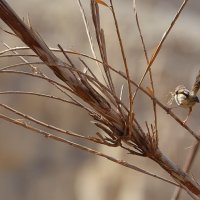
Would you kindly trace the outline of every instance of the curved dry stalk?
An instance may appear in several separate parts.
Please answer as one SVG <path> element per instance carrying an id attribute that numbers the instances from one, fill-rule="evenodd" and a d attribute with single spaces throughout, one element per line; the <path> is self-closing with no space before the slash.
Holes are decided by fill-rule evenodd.
<path id="1" fill-rule="evenodd" d="M 16 55 L 12 54 L 14 55 L 0 55 L 1 58 L 8 57 L 6 58 L 13 57 L 21 57 L 19 56 L 28 57 L 39 57 L 35 54 L 20 54 Z"/>
<path id="2" fill-rule="evenodd" d="M 0 91 L 0 95 L 5 94 L 5 95 L 10 94 L 30 95 L 36 96 L 43 97 L 50 99 L 56 100 L 66 103 L 81 107 L 79 104 L 73 101 L 71 101 L 58 97 L 51 95 L 39 93 L 34 92 L 20 91 L 2 91 L 1 93 Z"/>
<path id="3" fill-rule="evenodd" d="M 42 62 L 30 62 L 24 63 L 25 62 L 21 63 L 5 66 L 7 67 L 2 67 L 0 70 L 1 71 L 3 71 L 18 67 L 23 66 L 25 66 L 31 64 L 32 66 L 32 64 L 36 65 L 40 65 L 43 64 L 44 66 L 44 63 Z"/>
<path id="4" fill-rule="evenodd" d="M 54 81 L 55 80 L 48 78 L 44 78 L 46 77 L 35 74 L 30 73 L 21 71 L 7 70 L 3 70 L 5 71 L 0 71 L 0 74 L 3 73 L 17 74 L 29 76 L 33 77 L 40 78 L 49 82 L 51 82 L 68 91 L 72 93 L 73 94 L 75 93 L 70 89 L 64 85 L 59 83 L 60 82 Z M 71 99 L 72 101 L 73 102 L 78 105 L 78 106 L 82 108 L 90 113 L 90 115 L 93 114 L 93 111 L 84 105 L 73 97 L 68 93 L 67 93 L 64 91 L 61 92 L 66 94 L 65 95 Z"/>
<path id="5" fill-rule="evenodd" d="M 24 50 L 28 50 L 31 48 L 27 47 L 23 46 L 25 47 L 14 47 L 4 50 L 0 52 L 0 55 L 2 55 L 8 52 L 13 51 Z"/>
<path id="6" fill-rule="evenodd" d="M 19 55 L 17 51 L 12 50 L 12 53 L 18 57 L 27 64 L 28 64 L 28 65 L 31 69 L 33 73 L 33 74 L 37 74 L 43 77 L 48 79 L 49 78 L 36 67 L 31 64 L 29 64 L 29 63 L 24 57 Z M 73 98 L 64 91 L 59 85 L 54 83 L 55 82 L 50 81 L 51 84 L 60 91 L 69 97 L 73 100 Z M 8 49 L 11 47 L 9 46 L 5 43 L 3 41 L 4 47 L 5 45 Z M 28 18 L 29 26 L 30 28 L 30 22 Z M 77 102 L 75 99 L 74 102 Z M 81 105 L 80 102 L 79 105 Z M 69 58 L 68 60 L 70 61 Z M 62 49 L 61 50 L 62 52 Z"/>
<path id="7" fill-rule="evenodd" d="M 16 124 L 32 131 L 33 132 L 40 133 L 38 134 L 42 135 L 48 139 L 52 139 L 57 141 L 65 143 L 74 147 L 82 150 L 99 156 L 107 159 L 111 161 L 121 165 L 125 167 L 129 168 L 141 173 L 148 175 L 157 179 L 159 179 L 167 183 L 177 186 L 179 186 L 179 185 L 173 182 L 149 172 L 134 165 L 127 163 L 126 161 L 120 160 L 102 153 L 95 150 L 79 144 L 77 143 L 75 143 L 61 137 L 59 137 L 53 134 L 43 131 L 28 124 L 24 121 L 15 119 L 13 119 L 5 115 L 1 114 L 0 113 L 0 118 L 5 120 L 14 124 Z"/>
<path id="8" fill-rule="evenodd" d="M 0 73 L 4 74 L 3 73 L 17 74 L 29 76 L 36 78 L 42 79 L 43 80 L 47 80 L 45 81 L 54 83 L 68 91 L 72 93 L 74 93 L 73 90 L 72 90 L 68 87 L 67 86 L 60 83 L 50 78 L 47 78 L 40 75 L 26 72 L 22 71 L 9 70 L 5 70 L 1 71 L 0 69 Z"/>
<path id="9" fill-rule="evenodd" d="M 58 128 L 52 125 L 50 125 L 44 122 L 38 120 L 28 115 L 18 111 L 17 110 L 10 107 L 4 104 L 0 103 L 0 106 L 7 110 L 8 110 L 22 117 L 27 120 L 29 120 L 29 122 L 34 122 L 34 123 L 47 128 L 51 130 L 53 130 L 63 134 L 69 135 L 74 137 L 83 139 L 88 140 L 94 142 L 94 140 L 90 137 L 85 137 L 87 136 L 80 135 L 68 130 L 64 130 L 60 128 Z"/>
<path id="10" fill-rule="evenodd" d="M 44 73 L 32 64 L 29 64 L 31 63 L 27 61 L 23 56 L 19 56 L 18 52 L 13 50 L 11 51 L 15 54 L 13 55 L 16 55 L 29 66 L 32 70 L 33 74 L 38 74 L 46 78 L 48 78 Z M 50 83 L 57 89 L 61 92 L 67 96 L 75 102 L 80 106 L 81 105 L 78 101 L 74 100 L 72 96 L 66 93 L 67 92 L 62 89 L 64 88 L 62 88 L 57 84 L 55 84 L 55 83 L 51 81 Z M 10 46 L 6 45 L 8 44 L 3 43 L 5 47 L 6 46 L 9 50 L 10 48 Z M 3 70 L 2 68 L 1 70 Z"/>
<path id="11" fill-rule="evenodd" d="M 33 73 L 37 73 L 42 74 L 40 70 L 39 72 L 38 69 L 34 66 L 32 64 L 28 64 L 28 65 L 31 69 Z M 28 61 L 22 56 L 18 56 L 20 59 L 26 63 L 28 63 Z M 16 55 L 18 55 L 18 52 L 16 51 L 11 51 Z M 4 46 L 7 46 L 5 47 L 10 48 L 7 44 L 3 42 Z"/>

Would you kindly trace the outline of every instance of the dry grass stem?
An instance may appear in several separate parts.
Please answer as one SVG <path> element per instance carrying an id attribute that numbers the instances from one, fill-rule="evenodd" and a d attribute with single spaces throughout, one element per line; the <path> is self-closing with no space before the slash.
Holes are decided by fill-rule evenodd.
<path id="1" fill-rule="evenodd" d="M 142 86 L 138 87 L 138 84 L 132 80 L 131 79 L 131 84 L 132 84 L 137 88 L 140 90 L 150 98 L 155 101 L 157 105 L 161 108 L 168 114 L 173 118 L 184 128 L 198 141 L 200 140 L 200 139 L 199 135 L 192 130 L 185 124 L 183 124 L 181 120 L 167 107 L 155 97 L 153 97 L 151 93 L 150 93 L 145 89 Z M 0 53 L 0 57 L 4 57 L 17 56 L 15 55 L 2 55 L 13 50 L 22 50 L 31 49 L 28 47 L 17 47 L 15 48 L 11 48 L 11 50 L 5 50 L 1 52 Z M 70 50 L 65 50 L 65 52 L 81 56 L 85 57 L 89 59 L 95 60 L 100 63 L 103 61 L 97 60 L 85 54 Z M 122 72 L 115 69 L 118 67 L 113 67 L 109 65 L 108 66 L 113 72 L 117 73 L 117 74 L 125 79 L 126 79 L 126 75 Z M 60 50 L 55 48 L 51 48 L 51 50 L 56 52 L 60 52 Z M 19 54 L 19 56 L 35 56 L 37 55 L 33 55 Z"/>
<path id="2" fill-rule="evenodd" d="M 145 44 L 143 35 L 141 29 L 138 16 L 136 6 L 136 0 L 133 0 L 133 8 L 135 15 L 136 22 L 137 26 L 141 41 L 144 53 L 146 60 L 148 66 L 149 64 L 149 60 Z M 156 132 L 156 134 L 158 133 L 157 126 L 157 118 L 156 103 L 154 99 L 153 102 L 153 106 L 154 116 L 154 120 Z M 152 75 L 151 68 L 149 68 L 149 73 L 151 86 L 152 96 L 155 97 L 155 93 L 153 79 Z"/>
<path id="3" fill-rule="evenodd" d="M 91 6 L 90 6 L 95 33 L 95 38 L 98 46 L 99 54 L 101 59 L 97 59 L 96 53 L 94 47 L 93 39 L 82 3 L 78 0 L 78 4 L 81 12 L 90 46 L 92 52 L 92 56 L 87 55 L 78 51 L 65 49 L 60 45 L 56 48 L 49 48 L 38 33 L 34 31 L 28 17 L 28 25 L 25 24 L 8 4 L 5 0 L 0 0 L 0 17 L 12 30 L 17 37 L 27 45 L 27 47 L 17 47 L 13 48 L 4 43 L 7 49 L 0 53 L 0 58 L 6 58 L 17 57 L 24 63 L 16 63 L 12 65 L 1 67 L 0 74 L 4 74 L 31 77 L 40 80 L 44 80 L 66 97 L 61 98 L 56 95 L 52 95 L 35 92 L 25 91 L 0 91 L 0 95 L 32 95 L 62 102 L 70 104 L 86 111 L 93 119 L 92 123 L 103 132 L 88 136 L 59 128 L 34 118 L 31 115 L 23 113 L 5 104 L 0 103 L 3 110 L 15 115 L 19 116 L 23 119 L 16 119 L 1 113 L 0 118 L 9 122 L 45 136 L 47 138 L 70 145 L 74 147 L 108 159 L 109 160 L 129 168 L 156 178 L 182 188 L 192 196 L 192 198 L 200 197 L 200 185 L 188 173 L 198 148 L 196 146 L 192 153 L 185 169 L 182 169 L 162 152 L 159 147 L 158 128 L 157 106 L 161 107 L 167 114 L 173 118 L 193 136 L 198 142 L 200 139 L 199 135 L 179 119 L 171 110 L 158 100 L 155 94 L 154 81 L 151 71 L 151 67 L 158 55 L 161 49 L 163 44 L 188 1 L 184 1 L 156 48 L 156 49 L 149 60 L 136 9 L 135 0 L 133 0 L 133 5 L 137 27 L 147 65 L 146 69 L 139 83 L 131 79 L 130 73 L 120 31 L 119 25 L 112 0 L 110 0 L 110 7 L 102 1 L 90 0 Z M 74 138 L 111 147 L 117 147 L 135 156 L 147 157 L 154 161 L 168 173 L 176 183 L 162 178 L 127 162 L 119 160 L 90 148 L 74 142 L 65 138 L 70 136 L 72 140 Z M 111 66 L 107 51 L 105 34 L 105 30 L 101 26 L 99 4 L 105 6 L 108 11 L 112 13 L 121 55 L 123 62 L 125 72 L 119 71 L 117 66 Z M 139 89 L 142 93 L 152 101 L 152 113 L 154 113 L 154 124 L 146 121 L 145 126 L 139 122 L 134 107 L 134 100 Z M 129 108 L 123 101 L 122 96 L 125 85 L 122 85 L 120 94 L 118 96 L 112 75 L 114 74 L 125 80 L 127 84 Z M 95 67 L 89 65 L 87 59 L 94 62 L 101 70 L 104 80 L 102 84 L 99 77 L 94 73 Z M 151 88 L 144 89 L 141 85 L 147 73 L 149 73 Z M 39 68 L 44 65 L 54 73 L 55 78 L 50 78 Z M 27 54 L 21 52 L 30 49 L 35 53 Z M 32 57 L 37 58 L 37 61 L 33 62 L 28 61 Z M 56 53 L 62 54 L 63 59 L 59 58 Z M 73 62 L 72 55 L 79 61 Z M 28 66 L 30 71 L 22 69 Z"/>
<path id="4" fill-rule="evenodd" d="M 165 33 L 163 35 L 160 41 L 152 55 L 147 67 L 145 71 L 143 76 L 142 77 L 134 94 L 133 99 L 135 98 L 139 87 L 142 83 L 147 73 L 151 67 L 158 55 L 161 49 L 163 44 L 165 41 L 171 30 L 175 24 L 178 18 L 186 5 L 188 1 L 189 0 L 184 0 L 181 6 L 176 14 L 173 19 Z"/>
<path id="5" fill-rule="evenodd" d="M 192 150 L 188 156 L 183 167 L 183 170 L 187 173 L 189 173 L 190 170 L 199 150 L 200 144 L 198 141 L 197 143 L 195 143 L 192 149 Z M 180 199 L 181 191 L 182 191 L 181 188 L 177 187 L 174 192 L 173 196 L 172 196 L 171 200 L 176 200 Z"/>

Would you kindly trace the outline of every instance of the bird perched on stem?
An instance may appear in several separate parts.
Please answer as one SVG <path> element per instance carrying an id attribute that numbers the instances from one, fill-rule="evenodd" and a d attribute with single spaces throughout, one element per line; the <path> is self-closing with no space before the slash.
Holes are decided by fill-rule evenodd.
<path id="1" fill-rule="evenodd" d="M 190 109 L 189 110 L 188 114 L 186 118 L 183 122 L 184 125 L 187 121 L 192 111 L 193 106 L 197 103 L 199 103 L 199 100 L 197 96 L 197 92 L 199 91 L 200 87 L 200 70 L 197 76 L 194 84 L 191 90 L 188 90 L 185 86 L 181 85 L 180 85 L 175 88 L 175 92 L 171 92 L 172 97 L 169 103 L 170 105 L 175 99 L 176 104 L 179 106 L 186 108 Z"/>

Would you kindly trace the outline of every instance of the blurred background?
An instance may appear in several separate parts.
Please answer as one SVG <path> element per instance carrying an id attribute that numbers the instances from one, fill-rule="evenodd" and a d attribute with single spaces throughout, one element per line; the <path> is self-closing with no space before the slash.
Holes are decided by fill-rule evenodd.
<path id="1" fill-rule="evenodd" d="M 68 200 L 108 200 L 112 199 L 121 200 L 149 200 L 170 199 L 175 188 L 171 185 L 151 177 L 139 173 L 98 157 L 61 143 L 47 139 L 30 131 L 0 119 L 0 199 L 19 200 L 45 199 Z M 156 96 L 163 104 L 167 104 L 169 94 L 177 85 L 183 84 L 190 89 L 200 68 L 200 28 L 199 24 L 200 12 L 200 1 L 195 1 L 189 1 L 173 29 L 164 44 L 158 57 L 152 67 Z M 73 0 L 59 0 L 55 1 L 49 0 L 31 0 L 21 1 L 7 0 L 19 16 L 26 20 L 28 14 L 33 27 L 50 47 L 57 47 L 57 44 L 61 44 L 63 48 L 76 50 L 92 56 L 80 11 L 77 2 Z M 99 130 L 90 123 L 91 119 L 85 112 L 73 106 L 43 98 L 27 95 L 1 95 L 1 102 L 49 124 L 85 135 L 93 135 Z M 182 2 L 178 0 L 150 0 L 150 1 L 137 1 L 137 9 L 144 38 L 149 57 L 165 32 Z M 146 68 L 146 63 L 135 20 L 131 1 L 114 0 L 114 5 L 132 78 L 138 83 Z M 195 142 L 193 137 L 165 112 L 158 107 L 158 117 L 159 145 L 161 150 L 181 167 Z M 18 90 L 39 92 L 53 95 L 62 96 L 52 85 L 34 78 L 23 76 L 0 73 L 0 91 Z M 123 65 L 112 16 L 108 8 L 100 6 L 102 28 L 104 29 L 109 63 L 117 69 L 123 71 Z M 117 148 L 108 148 L 100 146 L 95 146 L 81 141 L 81 143 L 120 159 L 126 160 L 131 163 L 146 170 L 166 178 L 171 178 L 160 167 L 149 159 L 128 155 Z M 139 92 L 135 103 L 135 114 L 143 127 L 146 121 L 153 124 L 152 105 L 146 96 Z M 200 106 L 196 105 L 187 124 L 196 132 L 200 130 Z M 18 39 L 0 30 L 0 39 L 11 47 L 24 46 Z M 21 62 L 18 58 L 0 58 L 0 68 Z M 198 180 L 200 176 L 199 167 L 200 161 L 198 154 L 191 170 L 191 174 Z M 84 6 L 94 38 L 94 30 L 92 24 L 89 1 L 82 1 Z M 121 86 L 126 82 L 113 73 L 113 78 L 119 95 Z M 189 111 L 180 108 L 173 111 L 183 120 Z M 40 67 L 49 77 L 55 78 L 51 71 L 45 66 Z M 87 61 L 97 75 L 99 71 L 95 64 Z M 127 104 L 127 89 L 125 89 L 122 99 Z M 183 200 L 191 198 L 183 191 L 181 198 Z M 143 84 L 144 88 L 149 86 L 148 75 Z M 1 108 L 1 112 L 13 117 L 17 117 Z M 0 20 L 0 27 L 9 30 L 9 28 Z M 5 46 L 0 41 L 0 51 L 5 50 Z M 35 59 L 28 57 L 29 61 Z M 76 62 L 75 57 L 71 58 Z M 102 79 L 100 74 L 98 78 Z"/>

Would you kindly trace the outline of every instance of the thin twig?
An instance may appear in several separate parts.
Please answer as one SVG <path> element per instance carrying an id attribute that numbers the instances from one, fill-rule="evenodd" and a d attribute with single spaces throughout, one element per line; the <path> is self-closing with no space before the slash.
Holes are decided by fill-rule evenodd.
<path id="1" fill-rule="evenodd" d="M 5 67 L 0 68 L 0 71 L 7 70 L 18 67 L 23 66 L 30 65 L 28 64 L 40 65 L 44 65 L 44 63 L 42 62 L 28 62 L 26 63 L 22 62 L 24 63 L 12 64 L 14 65 L 9 65 Z"/>
<path id="2" fill-rule="evenodd" d="M 144 53 L 146 60 L 148 66 L 149 64 L 149 60 L 145 44 L 143 35 L 141 29 L 138 16 L 136 6 L 136 0 L 133 0 L 133 8 L 135 15 L 136 22 L 138 29 L 138 30 L 140 37 Z M 158 134 L 157 121 L 157 116 L 156 103 L 154 99 L 153 102 L 153 106 L 154 116 L 154 120 L 156 132 L 156 134 Z M 150 80 L 152 91 L 152 95 L 154 98 L 155 94 L 155 90 L 154 87 L 152 74 L 151 69 L 152 68 L 149 68 L 149 72 Z"/>
<path id="3" fill-rule="evenodd" d="M 4 104 L 0 103 L 0 106 L 24 118 L 37 124 L 45 127 L 58 132 L 61 133 L 69 135 L 75 137 L 91 141 L 95 142 L 94 141 L 92 138 L 93 137 L 88 137 L 74 133 L 74 132 L 68 130 L 64 130 L 60 128 L 58 128 L 52 125 L 50 125 L 44 122 L 38 120 L 28 115 L 18 111 L 17 110 L 10 107 Z"/>
<path id="4" fill-rule="evenodd" d="M 112 157 L 97 151 L 82 145 L 75 143 L 63 138 L 49 133 L 36 128 L 20 120 L 16 120 L 9 117 L 5 115 L 1 114 L 0 113 L 0 118 L 1 118 L 14 124 L 16 124 L 32 131 L 40 134 L 44 136 L 48 139 L 52 139 L 57 141 L 62 142 L 77 148 L 85 151 L 105 158 L 111 161 L 126 167 L 142 173 L 150 176 L 156 178 L 173 185 L 178 186 L 180 186 L 179 185 L 175 183 L 164 178 L 158 176 L 142 169 L 134 165 L 130 164 L 125 161 L 116 159 L 117 158 Z"/>
<path id="5" fill-rule="evenodd" d="M 93 78 L 98 81 L 98 78 L 96 76 L 88 66 L 84 60 L 80 58 L 79 59 L 82 64 L 83 64 L 87 71 L 89 71 Z M 85 71 L 84 73 L 86 73 Z"/>
<path id="6" fill-rule="evenodd" d="M 10 94 L 17 94 L 28 95 L 32 95 L 36 96 L 45 97 L 49 99 L 52 99 L 57 100 L 62 102 L 71 104 L 77 106 L 81 106 L 75 102 L 71 101 L 58 97 L 51 95 L 39 93 L 34 92 L 18 91 L 2 91 L 4 92 L 0 92 L 0 95 L 5 94 L 5 95 Z"/>
<path id="7" fill-rule="evenodd" d="M 31 67 L 33 73 L 36 74 L 41 75 L 43 77 L 48 79 L 48 77 L 37 67 L 36 67 L 28 61 L 22 56 L 19 56 L 18 52 L 14 50 L 12 50 L 13 53 L 23 61 Z M 54 87 L 67 96 L 75 102 L 76 102 L 76 104 L 82 107 L 81 104 L 70 95 L 65 92 L 67 91 L 64 91 L 62 87 L 59 86 L 59 85 L 52 81 L 49 81 Z M 4 43 L 3 44 L 9 49 L 13 49 L 10 46 Z M 30 25 L 30 21 L 28 17 L 29 26 Z M 62 47 L 61 50 L 62 52 Z M 3 70 L 2 68 L 1 70 Z"/>
<path id="8" fill-rule="evenodd" d="M 195 143 L 195 144 L 192 150 L 188 156 L 186 160 L 184 165 L 183 170 L 187 173 L 189 172 L 196 157 L 200 147 L 200 142 L 199 142 Z M 181 192 L 181 188 L 178 187 L 174 192 L 173 196 L 172 196 L 171 200 L 176 200 L 180 199 Z"/>
<path id="9" fill-rule="evenodd" d="M 30 76 L 36 78 L 42 79 L 47 81 L 50 82 L 54 83 L 63 88 L 72 93 L 74 93 L 73 90 L 72 90 L 67 86 L 60 83 L 50 78 L 44 77 L 40 75 L 36 74 L 34 74 L 22 71 L 8 70 L 2 70 L 4 71 L 0 71 L 0 73 L 4 73 L 17 74 L 25 75 Z"/>
<path id="10" fill-rule="evenodd" d="M 112 0 L 110 0 L 111 9 L 113 16 L 115 25 L 118 38 L 119 43 L 122 56 L 124 64 L 127 80 L 128 85 L 129 101 L 129 107 L 128 124 L 128 131 L 130 137 L 131 129 L 131 128 L 133 124 L 133 99 L 131 85 L 130 75 L 127 62 L 125 53 L 121 37 L 118 24 L 114 9 Z"/>
<path id="11" fill-rule="evenodd" d="M 161 48 L 163 44 L 170 32 L 178 18 L 182 11 L 188 1 L 189 0 L 184 0 L 184 1 L 181 6 L 177 13 L 176 14 L 174 18 L 170 24 L 170 25 L 167 30 L 163 35 L 160 42 L 159 43 L 156 49 L 153 53 L 150 60 L 148 65 L 144 73 L 144 75 L 143 75 L 133 96 L 133 100 L 135 98 L 140 86 L 141 86 L 142 83 L 147 73 L 154 62 L 159 53 Z"/>
<path id="12" fill-rule="evenodd" d="M 16 55 L 18 56 L 16 57 L 18 57 L 23 61 L 26 63 L 30 63 L 22 56 L 19 56 L 17 51 L 13 51 L 15 50 L 11 51 Z M 34 66 L 32 64 L 28 64 L 28 65 L 31 69 L 33 73 L 38 73 L 38 69 Z M 3 42 L 3 45 L 7 47 L 9 50 L 10 46 Z"/>
<path id="13" fill-rule="evenodd" d="M 111 91 L 115 94 L 115 90 L 114 86 L 110 72 L 110 71 L 106 64 L 108 63 L 106 48 L 105 38 L 104 36 L 104 32 L 102 28 L 101 29 L 100 18 L 98 3 L 94 2 L 96 1 L 91 0 L 91 6 L 92 18 L 95 30 L 97 43 L 99 48 L 100 53 L 102 61 L 103 61 L 103 66 L 105 74 L 107 79 L 106 80 L 106 84 L 108 80 L 108 82 L 107 86 L 109 87 Z"/>
<path id="14" fill-rule="evenodd" d="M 88 22 L 84 9 L 82 5 L 81 0 L 77 0 L 78 5 L 82 15 L 82 17 L 85 27 L 86 32 L 90 46 L 91 51 L 94 59 L 98 59 L 97 58 L 94 47 L 92 36 L 90 31 Z M 99 69 L 106 84 L 107 84 L 106 80 L 100 66 L 99 62 L 96 61 L 96 63 L 98 67 L 98 69 Z"/>
<path id="15" fill-rule="evenodd" d="M 70 64 L 72 68 L 73 66 L 75 69 L 75 67 L 73 63 L 69 57 L 60 44 L 58 44 L 58 46 L 61 51 Z"/>

